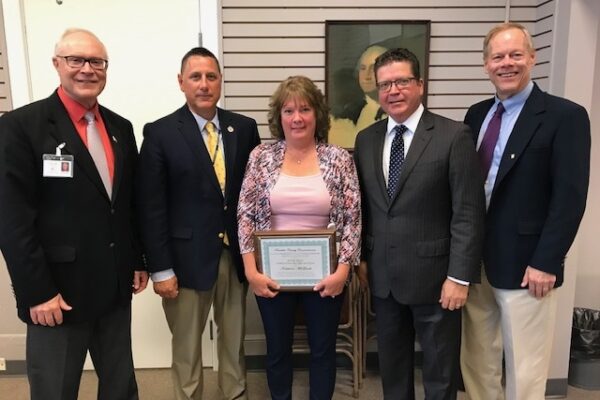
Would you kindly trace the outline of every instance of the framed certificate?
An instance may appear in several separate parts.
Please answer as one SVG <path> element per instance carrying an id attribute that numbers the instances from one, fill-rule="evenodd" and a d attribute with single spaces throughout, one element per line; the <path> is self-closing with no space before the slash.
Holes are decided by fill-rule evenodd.
<path id="1" fill-rule="evenodd" d="M 282 291 L 309 291 L 322 279 L 335 271 L 337 264 L 337 254 L 334 228 L 325 230 L 285 231 L 256 231 L 254 235 L 256 259 L 258 270 L 279 283 Z"/>

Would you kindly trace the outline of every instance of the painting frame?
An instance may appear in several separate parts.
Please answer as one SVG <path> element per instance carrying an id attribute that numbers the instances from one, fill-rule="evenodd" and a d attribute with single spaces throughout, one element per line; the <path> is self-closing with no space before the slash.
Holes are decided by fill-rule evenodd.
<path id="1" fill-rule="evenodd" d="M 424 82 L 423 104 L 426 105 L 431 27 L 431 20 L 325 20 L 325 90 L 327 102 L 330 109 L 331 125 L 328 141 L 352 152 L 354 145 L 354 140 L 358 132 L 385 116 L 378 103 L 373 73 L 373 63 L 376 56 L 391 48 L 405 47 L 415 54 L 419 60 L 421 76 Z"/>

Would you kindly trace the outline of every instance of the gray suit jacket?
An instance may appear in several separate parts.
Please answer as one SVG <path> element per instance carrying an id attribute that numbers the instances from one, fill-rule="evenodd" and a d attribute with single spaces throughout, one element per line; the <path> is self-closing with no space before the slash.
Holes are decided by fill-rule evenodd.
<path id="1" fill-rule="evenodd" d="M 468 127 L 425 110 L 417 128 L 403 166 L 397 192 L 389 200 L 382 170 L 382 156 L 387 119 L 377 122 L 358 134 L 354 152 L 363 198 L 363 259 L 367 261 L 371 290 L 375 296 L 385 298 L 391 293 L 398 302 L 409 304 L 430 304 L 438 302 L 442 285 L 447 276 L 470 282 L 479 282 L 485 211 L 485 199 L 477 157 Z"/>

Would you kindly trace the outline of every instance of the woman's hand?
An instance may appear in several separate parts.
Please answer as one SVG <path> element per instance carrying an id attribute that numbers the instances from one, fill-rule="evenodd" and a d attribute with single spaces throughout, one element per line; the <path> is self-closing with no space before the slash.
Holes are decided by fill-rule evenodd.
<path id="1" fill-rule="evenodd" d="M 279 292 L 280 285 L 269 277 L 257 271 L 246 276 L 250 286 L 255 295 L 262 297 L 269 298 L 275 297 Z"/>
<path id="2" fill-rule="evenodd" d="M 246 279 L 248 280 L 250 287 L 255 295 L 268 298 L 276 297 L 280 288 L 280 285 L 269 277 L 257 271 L 256 260 L 253 252 L 242 254 Z"/>
<path id="3" fill-rule="evenodd" d="M 315 291 L 319 291 L 322 298 L 329 296 L 334 297 L 342 293 L 344 289 L 346 281 L 347 280 L 350 268 L 347 264 L 338 264 L 336 271 L 325 278 L 315 285 L 313 289 Z"/>

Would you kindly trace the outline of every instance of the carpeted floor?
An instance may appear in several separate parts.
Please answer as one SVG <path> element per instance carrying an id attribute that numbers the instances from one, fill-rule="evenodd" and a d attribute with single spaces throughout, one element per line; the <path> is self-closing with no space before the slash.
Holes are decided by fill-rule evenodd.
<path id="1" fill-rule="evenodd" d="M 161 369 L 149 369 L 136 371 L 141 400 L 167 400 L 172 399 L 172 387 L 169 370 Z M 23 376 L 0 375 L 0 400 L 29 400 L 27 378 Z M 249 400 L 264 400 L 269 398 L 265 373 L 254 371 L 247 373 Z M 379 376 L 371 370 L 367 375 L 358 399 L 375 400 L 382 398 Z M 351 379 L 350 371 L 342 370 L 338 372 L 336 389 L 333 400 L 348 400 L 353 399 L 350 383 Z M 96 400 L 96 378 L 94 372 L 85 372 L 82 378 L 79 400 Z M 295 371 L 294 390 L 294 399 L 308 399 L 308 376 L 306 371 Z M 208 400 L 218 400 L 216 385 L 216 373 L 211 370 L 205 370 L 205 387 L 204 398 Z M 600 400 L 600 391 L 586 391 L 569 386 L 567 400 Z M 416 385 L 416 399 L 423 399 L 424 395 L 421 384 Z M 459 400 L 465 400 L 464 393 L 459 393 Z M 417 370 L 417 380 L 420 380 L 420 370 Z"/>

